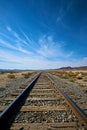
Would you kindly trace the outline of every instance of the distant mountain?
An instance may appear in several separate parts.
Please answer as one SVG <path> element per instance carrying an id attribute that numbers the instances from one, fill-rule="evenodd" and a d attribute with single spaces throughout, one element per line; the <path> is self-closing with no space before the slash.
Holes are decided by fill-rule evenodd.
<path id="1" fill-rule="evenodd" d="M 0 72 L 17 72 L 28 71 L 32 71 L 30 70 L 25 70 L 13 69 L 0 69 Z"/>
<path id="2" fill-rule="evenodd" d="M 74 67 L 67 66 L 69 67 L 63 67 L 58 69 L 61 70 L 70 70 L 74 69 L 81 70 L 87 70 L 87 66 Z"/>
<path id="3" fill-rule="evenodd" d="M 66 70 L 69 70 L 73 68 L 69 66 L 68 66 L 69 67 L 64 67 L 58 68 L 62 70 L 68 69 Z"/>
<path id="4" fill-rule="evenodd" d="M 87 66 L 82 66 L 78 67 L 73 68 L 75 69 L 84 70 L 87 70 Z"/>

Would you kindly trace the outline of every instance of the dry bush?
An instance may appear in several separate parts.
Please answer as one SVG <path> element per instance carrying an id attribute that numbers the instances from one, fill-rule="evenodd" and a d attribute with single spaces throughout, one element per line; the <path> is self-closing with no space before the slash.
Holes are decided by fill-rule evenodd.
<path id="1" fill-rule="evenodd" d="M 56 71 L 51 71 L 53 72 L 48 72 L 53 75 L 58 76 L 58 72 Z"/>
<path id="2" fill-rule="evenodd" d="M 61 78 L 68 79 L 68 75 L 64 73 L 64 74 L 61 75 Z"/>
<path id="3" fill-rule="evenodd" d="M 67 76 L 74 77 L 76 76 L 76 73 L 72 71 L 70 71 L 66 73 L 69 75 Z"/>
<path id="4" fill-rule="evenodd" d="M 68 79 L 69 78 L 66 71 L 63 71 L 59 72 L 58 76 L 61 78 L 66 79 Z"/>
<path id="5" fill-rule="evenodd" d="M 38 73 L 35 71 L 33 72 L 29 73 L 31 74 L 35 74 L 34 75 Z"/>
<path id="6" fill-rule="evenodd" d="M 87 94 L 87 90 L 84 90 L 84 93 Z"/>
<path id="7" fill-rule="evenodd" d="M 1 71 L 3 72 L 0 72 L 0 74 L 4 74 L 6 72 Z"/>
<path id="8" fill-rule="evenodd" d="M 23 78 L 30 78 L 28 77 L 32 74 L 29 72 L 27 73 L 23 73 L 21 74 L 25 77 Z"/>
<path id="9" fill-rule="evenodd" d="M 86 81 L 87 83 L 87 77 L 86 75 L 83 79 L 83 81 Z"/>
<path id="10" fill-rule="evenodd" d="M 57 72 L 53 71 L 55 72 L 51 72 L 52 75 L 57 75 Z"/>
<path id="11" fill-rule="evenodd" d="M 87 76 L 87 72 L 82 72 L 80 73 L 84 76 Z"/>
<path id="12" fill-rule="evenodd" d="M 75 82 L 75 79 L 71 77 L 68 79 L 68 81 L 73 82 Z"/>
<path id="13" fill-rule="evenodd" d="M 7 77 L 11 79 L 14 79 L 15 77 L 15 75 L 13 74 L 8 74 Z"/>
<path id="14" fill-rule="evenodd" d="M 81 73 L 80 73 L 75 77 L 78 79 L 82 79 L 83 78 Z"/>
<path id="15" fill-rule="evenodd" d="M 68 79 L 70 82 L 74 82 L 75 80 L 76 73 L 71 71 L 68 71 L 68 72 L 64 70 L 63 71 L 50 73 L 53 74 L 59 77 L 64 79 Z"/>
<path id="16" fill-rule="evenodd" d="M 84 84 L 80 84 L 80 87 L 86 87 L 86 85 Z"/>
<path id="17" fill-rule="evenodd" d="M 8 73 L 12 74 L 15 72 L 11 71 Z"/>

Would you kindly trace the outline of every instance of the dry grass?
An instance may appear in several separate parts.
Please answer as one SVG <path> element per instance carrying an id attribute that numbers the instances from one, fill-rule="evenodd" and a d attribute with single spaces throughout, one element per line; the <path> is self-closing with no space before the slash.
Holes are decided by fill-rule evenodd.
<path id="1" fill-rule="evenodd" d="M 22 73 L 22 76 L 25 78 L 29 78 L 32 73 L 28 72 L 26 73 Z"/>
<path id="2" fill-rule="evenodd" d="M 81 71 L 83 72 L 79 71 L 72 71 L 74 70 L 70 71 L 72 70 L 68 71 L 62 70 L 60 71 L 50 71 L 50 73 L 63 79 L 66 79 L 71 82 L 74 82 L 78 80 L 82 80 L 86 82 L 87 80 L 87 71 L 85 72 Z"/>
<path id="3" fill-rule="evenodd" d="M 83 90 L 85 94 L 87 94 L 87 90 Z"/>
<path id="4" fill-rule="evenodd" d="M 9 74 L 6 76 L 10 79 L 15 79 L 15 75 L 13 74 Z"/>
<path id="5" fill-rule="evenodd" d="M 68 84 L 70 81 L 74 86 L 74 82 L 79 88 L 80 86 L 80 89 L 85 93 L 83 94 L 87 94 L 87 71 L 82 71 L 78 70 L 80 71 L 76 70 L 75 71 L 73 70 L 67 70 L 69 71 L 61 70 L 60 71 L 58 70 L 54 71 L 50 71 L 49 73 L 53 74 L 53 75 L 57 76 L 66 83 Z"/>
<path id="6" fill-rule="evenodd" d="M 71 77 L 67 79 L 69 80 L 67 81 L 74 82 L 75 82 L 75 79 Z"/>
<path id="7" fill-rule="evenodd" d="M 83 79 L 83 81 L 87 82 L 87 77 L 86 75 Z"/>
<path id="8" fill-rule="evenodd" d="M 78 79 L 82 79 L 83 77 L 84 76 L 80 73 L 76 75 L 77 80 Z"/>

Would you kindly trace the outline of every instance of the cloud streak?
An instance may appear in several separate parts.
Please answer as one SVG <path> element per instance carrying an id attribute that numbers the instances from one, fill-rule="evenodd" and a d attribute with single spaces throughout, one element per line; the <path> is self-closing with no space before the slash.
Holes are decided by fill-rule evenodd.
<path id="1" fill-rule="evenodd" d="M 15 38 L 15 42 L 19 43 L 23 43 L 24 45 L 28 45 L 27 41 L 20 37 L 18 33 L 13 30 L 10 26 L 7 26 L 6 28 L 10 34 L 11 33 Z M 27 39 L 29 38 L 27 37 L 26 35 Z"/>
<path id="2" fill-rule="evenodd" d="M 14 36 L 13 41 L 15 40 L 15 44 L 12 42 L 12 38 L 10 41 L 9 36 L 9 35 L 4 34 L 2 39 L 1 37 L 0 40 L 0 48 L 1 46 L 0 53 L 0 68 L 7 68 L 8 70 L 9 66 L 13 69 L 49 69 L 58 68 L 62 66 L 74 66 L 85 65 L 87 62 L 87 57 L 84 58 L 80 60 L 76 61 L 73 57 L 73 53 L 72 51 L 68 52 L 66 52 L 65 53 L 64 48 L 66 45 L 63 41 L 55 41 L 52 35 L 44 35 L 39 38 L 38 39 L 38 43 L 37 41 L 38 47 L 34 46 L 36 45 L 35 41 L 34 41 L 30 38 L 29 38 L 25 32 L 21 30 L 22 35 L 23 33 L 24 38 L 21 38 L 18 32 L 15 32 L 11 27 L 7 26 L 7 31 Z M 8 41 L 5 40 L 5 39 L 7 35 Z M 30 51 L 30 49 L 31 48 L 35 51 Z M 3 47 L 7 48 L 9 49 L 4 49 Z M 17 52 L 19 53 L 14 53 Z M 71 60 L 72 57 L 72 62 Z M 62 59 L 64 60 L 61 60 Z M 66 60 L 67 59 L 69 60 Z"/>
<path id="3" fill-rule="evenodd" d="M 15 52 L 15 50 L 22 53 L 30 55 L 31 54 L 33 53 L 31 52 L 26 50 L 18 44 L 19 45 L 13 46 L 13 45 L 9 43 L 4 40 L 0 39 L 0 46 L 3 47 L 7 48 L 11 50 L 14 50 Z"/>
<path id="4" fill-rule="evenodd" d="M 8 48 L 16 50 L 18 49 L 14 46 L 5 41 L 6 40 L 0 39 L 0 46 L 4 46 L 3 45 Z"/>
<path id="5" fill-rule="evenodd" d="M 19 33 L 16 32 L 9 26 L 8 26 L 5 28 L 9 31 L 8 32 L 12 34 L 15 39 L 15 43 L 18 44 L 20 43 L 22 46 L 22 44 L 28 48 L 33 49 L 31 50 L 35 51 L 35 45 L 36 43 L 23 31 L 22 28 L 18 27 L 19 28 Z M 19 34 L 20 33 L 22 37 L 22 39 Z"/>
<path id="6" fill-rule="evenodd" d="M 62 25 L 65 29 L 69 30 L 71 28 L 65 23 L 64 18 L 65 17 L 66 17 L 68 12 L 69 12 L 72 7 L 74 3 L 75 2 L 70 1 L 69 4 L 68 2 L 65 9 L 63 5 L 62 5 L 59 10 L 56 20 L 56 22 Z"/>
<path id="7" fill-rule="evenodd" d="M 51 68 L 57 68 L 57 64 L 59 68 L 62 64 L 62 62 L 60 61 L 55 61 L 57 60 L 54 61 L 55 58 L 65 58 L 65 54 L 66 54 L 66 57 L 70 57 L 72 55 L 71 52 L 68 54 L 67 54 L 64 52 L 63 52 L 62 48 L 64 43 L 62 42 L 55 42 L 52 36 L 49 36 L 45 35 L 41 37 L 38 40 L 39 48 L 35 48 L 34 46 L 35 52 L 32 52 L 28 50 L 23 48 L 21 44 L 18 43 L 14 45 L 12 45 L 12 43 L 7 42 L 4 40 L 0 39 L 0 44 L 1 42 L 2 48 L 4 46 L 10 49 L 8 50 L 0 50 L 0 57 L 1 61 L 3 61 L 8 62 L 9 66 L 11 62 L 12 66 L 13 67 L 14 67 L 12 63 L 15 63 L 16 67 L 18 65 L 20 65 L 21 68 L 26 68 L 30 67 L 29 68 L 41 69 L 45 68 L 44 69 L 50 68 L 48 67 L 49 65 L 50 67 Z M 15 33 L 12 33 L 16 36 L 15 37 L 19 39 L 19 35 Z M 20 52 L 21 56 L 20 55 L 15 53 L 15 51 L 16 51 Z M 50 57 L 52 61 L 49 60 Z M 10 30 L 12 31 L 12 29 L 7 29 Z M 65 63 L 65 64 L 69 64 L 67 63 L 69 62 Z M 14 50 L 14 52 L 11 51 Z"/>
<path id="8" fill-rule="evenodd" d="M 12 33 L 12 34 L 16 39 L 15 38 L 16 43 L 16 47 L 13 46 L 9 44 L 8 47 L 11 47 L 9 48 L 14 49 L 26 54 L 39 55 L 40 55 L 44 58 L 68 58 L 72 56 L 73 54 L 73 52 L 65 53 L 63 50 L 62 44 L 63 44 L 61 41 L 57 42 L 54 41 L 53 36 L 49 35 L 47 35 L 49 36 L 45 35 L 39 38 L 38 43 L 39 47 L 37 49 L 35 45 L 37 44 L 33 41 L 33 40 L 29 38 L 25 32 L 21 29 L 20 28 L 21 32 L 25 38 L 25 40 L 22 38 L 20 38 L 19 34 L 14 31 L 11 27 L 7 26 L 7 30 L 11 33 Z M 32 52 L 23 48 L 26 48 L 24 47 L 27 46 L 27 48 L 31 49 L 34 51 Z M 22 43 L 26 45 L 25 46 L 23 47 L 22 48 Z"/>
<path id="9" fill-rule="evenodd" d="M 29 41 L 29 40 L 28 36 L 24 33 L 22 32 L 25 38 L 26 39 L 20 38 L 20 37 L 18 33 L 13 30 L 10 26 L 6 26 L 6 28 L 9 33 L 7 33 L 8 35 L 4 34 L 5 33 L 0 32 L 1 37 L 0 40 L 0 46 L 3 47 L 8 48 L 10 50 L 14 50 L 15 52 L 15 50 L 22 53 L 29 55 L 33 55 L 33 54 L 30 50 L 30 48 L 33 48 L 29 46 L 28 42 L 31 42 L 32 44 L 32 40 Z M 11 39 L 9 35 L 9 34 L 13 35 L 12 36 Z"/>
<path id="10" fill-rule="evenodd" d="M 77 60 L 73 59 L 72 61 L 64 61 L 66 62 L 62 61 L 50 61 L 46 59 L 44 59 L 39 56 L 33 56 L 33 59 L 32 57 L 24 56 L 26 57 L 22 56 L 20 58 L 20 56 L 16 54 L 14 56 L 14 53 L 0 50 L 0 68 L 2 68 L 2 64 L 4 68 L 7 69 L 8 69 L 8 66 L 11 66 L 10 68 L 15 69 L 16 66 L 16 69 L 21 69 L 19 68 L 24 69 L 51 69 L 58 68 L 62 66 L 64 67 L 67 66 L 74 66 L 72 67 L 77 66 L 78 66 L 85 65 L 83 66 L 87 65 L 87 57 L 82 58 L 84 59 Z M 5 63 L 1 61 L 3 61 L 3 60 L 4 58 Z M 15 63 L 13 64 L 11 63 Z M 7 63 L 7 67 L 6 65 Z M 12 66 L 10 65 L 12 64 Z"/>
<path id="11" fill-rule="evenodd" d="M 48 36 L 44 35 L 46 36 L 41 37 L 39 40 L 40 47 L 38 51 L 36 52 L 39 54 L 44 57 L 48 58 L 52 57 L 50 58 L 68 58 L 72 56 L 73 54 L 73 52 L 71 52 L 67 53 L 63 51 L 64 44 L 63 46 L 64 43 L 60 41 L 58 42 L 56 42 L 54 41 L 52 36 Z"/>

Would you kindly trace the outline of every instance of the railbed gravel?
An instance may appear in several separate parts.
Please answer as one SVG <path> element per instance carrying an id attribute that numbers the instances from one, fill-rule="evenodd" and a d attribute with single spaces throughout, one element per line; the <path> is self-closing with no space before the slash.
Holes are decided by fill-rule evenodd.
<path id="1" fill-rule="evenodd" d="M 56 106 L 61 105 L 65 105 L 65 101 L 63 100 L 59 100 L 55 101 L 55 100 L 50 101 L 48 100 L 49 101 L 45 100 L 37 101 L 39 100 L 36 100 L 32 101 L 27 101 L 26 100 L 25 105 L 36 106 L 51 106 L 55 105 Z"/>
<path id="2" fill-rule="evenodd" d="M 73 100 L 78 104 L 80 103 L 85 104 L 83 103 L 87 104 L 87 94 L 84 94 L 84 93 L 81 88 L 80 85 L 79 85 L 75 82 L 70 82 L 65 79 L 62 79 L 57 76 L 55 76 L 53 75 L 52 79 L 54 80 L 59 88 L 64 90 L 66 94 L 67 93 L 72 99 L 71 95 L 74 95 L 75 100 L 74 98 Z M 58 84 L 58 79 L 61 83 L 62 81 L 63 86 L 61 88 Z M 51 75 L 50 74 L 50 76 L 51 76 Z M 64 88 L 64 86 L 65 86 L 65 87 Z M 70 94 L 71 93 L 73 94 Z"/>
<path id="3" fill-rule="evenodd" d="M 0 91 L 0 99 L 3 98 L 7 97 L 12 91 L 17 89 L 27 80 L 23 78 L 19 79 L 21 78 L 16 78 L 18 79 L 12 79 L 5 85 L 7 86 L 2 87 L 5 89 L 2 91 Z M 1 89 L 0 88 L 0 90 L 1 90 Z"/>
<path id="4" fill-rule="evenodd" d="M 10 79 L 6 84 L 5 86 L 0 86 L 0 104 L 4 103 L 5 101 L 3 100 L 7 97 L 11 97 L 11 93 L 19 88 L 25 83 L 28 81 L 29 82 L 31 82 L 32 79 L 34 79 L 35 75 L 32 74 L 31 77 L 27 78 L 29 79 L 23 78 L 19 78 L 19 77 L 14 79 Z M 15 95 L 14 98 L 16 97 Z M 3 101 L 4 101 L 4 102 L 3 103 Z M 7 102 L 7 104 L 8 104 L 8 103 Z"/>
<path id="5" fill-rule="evenodd" d="M 54 123 L 59 122 L 72 122 L 77 121 L 77 120 L 76 116 L 72 113 L 70 112 L 72 111 L 67 111 L 61 110 L 63 111 L 48 111 L 40 112 L 42 111 L 36 112 L 37 111 L 33 112 L 20 112 L 17 117 L 16 116 L 15 122 L 22 123 L 44 123 L 42 122 L 47 123 L 52 123 L 56 122 Z"/>

